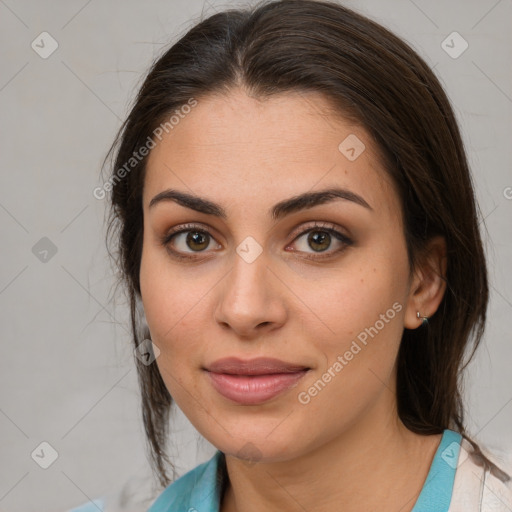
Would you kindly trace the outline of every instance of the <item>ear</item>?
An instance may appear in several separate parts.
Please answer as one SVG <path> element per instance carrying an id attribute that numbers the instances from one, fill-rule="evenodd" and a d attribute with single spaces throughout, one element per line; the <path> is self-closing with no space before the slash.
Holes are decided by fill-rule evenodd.
<path id="1" fill-rule="evenodd" d="M 422 325 L 422 318 L 417 317 L 418 311 L 421 317 L 432 317 L 437 310 L 446 290 L 446 277 L 447 265 L 446 242 L 443 236 L 437 236 L 430 239 L 413 273 L 405 314 L 405 327 L 409 329 L 414 329 Z"/>

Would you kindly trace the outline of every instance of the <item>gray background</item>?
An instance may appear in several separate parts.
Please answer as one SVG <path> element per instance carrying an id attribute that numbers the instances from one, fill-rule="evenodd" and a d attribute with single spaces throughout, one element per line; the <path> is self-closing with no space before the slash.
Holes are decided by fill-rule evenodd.
<path id="1" fill-rule="evenodd" d="M 134 475 L 148 474 L 136 379 L 126 324 L 128 318 L 122 299 L 115 305 L 109 302 L 112 273 L 104 246 L 104 201 L 96 200 L 91 191 L 101 183 L 98 168 L 151 61 L 199 18 L 240 2 L 204 2 L 200 0 L 134 1 L 31 1 L 0 0 L 1 77 L 0 82 L 1 133 L 0 222 L 1 230 L 0 303 L 2 338 L 0 369 L 0 511 L 21 512 L 63 510 L 108 493 Z M 512 73 L 512 0 L 435 1 L 419 0 L 356 0 L 346 3 L 400 34 L 434 67 L 454 105 L 462 129 L 474 174 L 483 219 L 492 286 L 487 334 L 475 361 L 467 371 L 466 399 L 470 432 L 491 446 L 511 446 L 512 395 L 510 325 L 512 314 L 512 291 L 510 269 L 512 258 L 512 194 L 511 151 Z M 188 421 L 177 411 L 173 453 L 180 474 L 210 457 L 214 448 L 205 441 L 199 442 Z M 57 450 L 59 457 L 46 471 L 34 462 L 30 454 L 45 440 Z M 467 50 L 456 59 L 446 53 L 440 43 L 455 30 L 470 44 Z M 30 46 L 42 31 L 48 31 L 60 46 L 44 60 Z M 46 236 L 58 250 L 44 255 Z"/>

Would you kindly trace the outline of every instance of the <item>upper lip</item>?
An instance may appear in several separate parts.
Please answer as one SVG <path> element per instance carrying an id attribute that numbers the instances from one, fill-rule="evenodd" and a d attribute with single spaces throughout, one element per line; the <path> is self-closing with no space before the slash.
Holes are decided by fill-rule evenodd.
<path id="1" fill-rule="evenodd" d="M 287 362 L 273 358 L 261 357 L 248 360 L 244 360 L 234 357 L 230 357 L 217 360 L 205 368 L 209 372 L 239 375 L 261 375 L 283 373 L 291 373 L 310 369 L 306 366 Z"/>

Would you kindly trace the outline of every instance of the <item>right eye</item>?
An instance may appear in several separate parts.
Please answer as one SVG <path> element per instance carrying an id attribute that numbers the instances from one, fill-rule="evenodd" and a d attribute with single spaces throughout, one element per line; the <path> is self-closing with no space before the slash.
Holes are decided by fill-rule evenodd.
<path id="1" fill-rule="evenodd" d="M 192 259 L 196 257 L 189 254 L 206 252 L 206 250 L 214 239 L 212 235 L 206 230 L 195 225 L 183 225 L 175 228 L 164 236 L 161 243 L 176 257 L 182 259 Z M 220 248 L 219 243 L 216 248 Z"/>

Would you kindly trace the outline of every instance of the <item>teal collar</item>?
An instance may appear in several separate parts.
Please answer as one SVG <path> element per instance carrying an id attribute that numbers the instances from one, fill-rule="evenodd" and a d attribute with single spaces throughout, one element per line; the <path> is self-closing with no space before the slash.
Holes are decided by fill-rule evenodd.
<path id="1" fill-rule="evenodd" d="M 225 470 L 225 458 L 223 453 L 218 449 L 214 456 L 208 461 L 196 467 L 168 486 L 150 507 L 148 512 L 219 512 L 223 487 L 227 481 L 227 474 Z"/>
<path id="2" fill-rule="evenodd" d="M 451 430 L 445 429 L 440 444 L 436 452 L 424 485 L 412 512 L 430 512 L 434 510 L 440 512 L 447 512 L 452 498 L 453 486 L 459 455 L 460 445 L 462 438 L 461 434 Z"/>
<path id="3" fill-rule="evenodd" d="M 223 487 L 227 482 L 227 477 L 224 454 L 218 449 L 214 456 L 208 461 L 196 467 L 168 486 L 153 503 L 148 512 L 219 512 Z M 445 429 L 440 444 L 436 452 L 424 485 L 412 512 L 430 512 L 434 509 L 438 512 L 447 512 L 451 499 L 455 474 L 462 436 L 457 432 Z"/>

